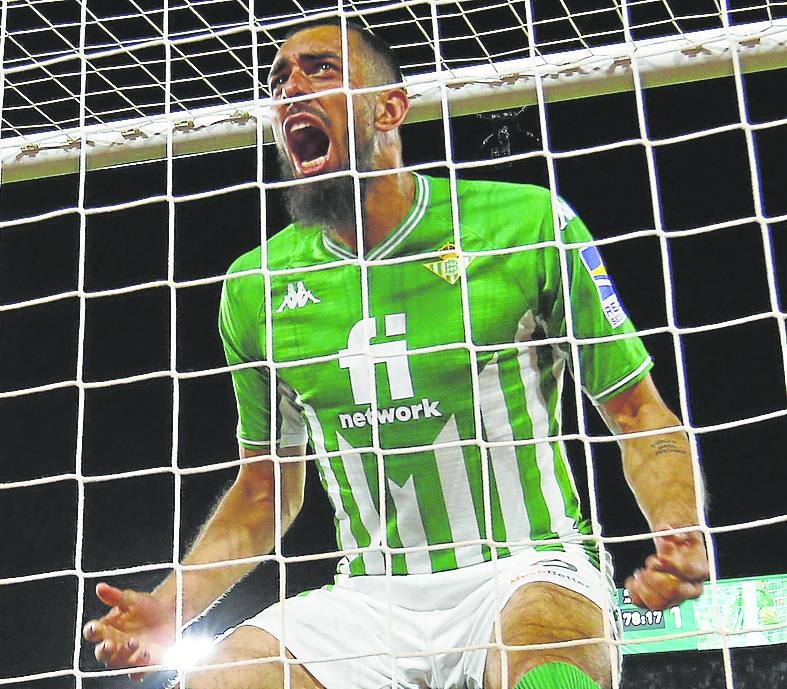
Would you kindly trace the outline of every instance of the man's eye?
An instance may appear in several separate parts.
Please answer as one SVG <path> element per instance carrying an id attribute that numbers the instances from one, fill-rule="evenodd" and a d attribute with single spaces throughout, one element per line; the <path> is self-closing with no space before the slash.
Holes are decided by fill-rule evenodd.
<path id="1" fill-rule="evenodd" d="M 336 66 L 331 63 L 324 62 L 326 63 L 320 63 L 319 70 L 322 71 L 335 71 L 337 70 Z"/>

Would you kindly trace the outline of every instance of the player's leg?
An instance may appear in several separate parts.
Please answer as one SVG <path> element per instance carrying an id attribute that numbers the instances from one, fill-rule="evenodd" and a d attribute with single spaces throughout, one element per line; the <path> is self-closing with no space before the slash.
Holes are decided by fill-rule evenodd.
<path id="1" fill-rule="evenodd" d="M 322 685 L 318 682 L 299 664 L 290 664 L 290 678 L 289 685 L 285 684 L 284 675 L 285 671 L 284 666 L 278 659 L 262 663 L 218 669 L 194 671 L 187 678 L 186 685 L 188 689 L 281 689 L 287 686 L 291 689 L 323 689 Z M 241 626 L 224 639 L 218 646 L 210 661 L 213 664 L 227 663 L 235 661 L 280 658 L 280 642 L 265 630 L 249 626 Z M 288 657 L 294 657 L 288 653 Z"/>
<path id="2" fill-rule="evenodd" d="M 519 646 L 583 639 L 603 639 L 605 635 L 603 614 L 596 604 L 580 594 L 558 585 L 545 582 L 534 582 L 522 586 L 514 592 L 501 612 L 500 618 L 502 643 Z M 606 644 L 597 642 L 564 647 L 507 652 L 507 677 L 503 677 L 503 665 L 500 650 L 494 649 L 488 653 L 484 677 L 484 689 L 512 689 L 520 687 L 534 688 L 542 686 L 549 689 L 611 689 L 610 651 Z M 527 680 L 522 680 L 530 671 L 538 667 Z"/>

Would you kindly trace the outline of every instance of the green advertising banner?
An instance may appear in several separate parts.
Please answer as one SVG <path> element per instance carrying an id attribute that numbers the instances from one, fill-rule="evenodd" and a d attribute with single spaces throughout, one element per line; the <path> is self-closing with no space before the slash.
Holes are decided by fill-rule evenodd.
<path id="1" fill-rule="evenodd" d="M 698 599 L 688 601 L 664 611 L 642 609 L 632 605 L 626 589 L 618 589 L 618 601 L 621 611 L 624 634 L 623 654 L 630 654 L 688 650 L 718 649 L 723 647 L 722 633 L 726 635 L 729 647 L 756 646 L 787 643 L 787 574 L 774 576 L 721 580 L 715 584 L 707 583 L 704 594 Z M 667 639 L 671 635 L 686 635 Z"/>

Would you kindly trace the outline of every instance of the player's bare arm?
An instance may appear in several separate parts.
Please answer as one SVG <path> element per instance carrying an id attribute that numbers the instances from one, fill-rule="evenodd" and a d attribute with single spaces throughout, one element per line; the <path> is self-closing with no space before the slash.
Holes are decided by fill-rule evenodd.
<path id="1" fill-rule="evenodd" d="M 698 525 L 697 491 L 688 438 L 681 430 L 643 437 L 622 439 L 620 443 L 625 476 L 651 529 L 655 531 Z M 663 609 L 702 594 L 704 582 L 708 575 L 708 559 L 702 535 L 699 531 L 655 538 L 656 553 L 647 558 L 644 566 L 625 581 L 635 604 L 655 609 Z M 664 403 L 650 376 L 602 405 L 602 414 L 612 431 L 621 434 L 679 426 L 680 422 Z"/>
<path id="2" fill-rule="evenodd" d="M 200 564 L 252 557 L 270 552 L 274 546 L 276 510 L 275 470 L 274 463 L 260 452 L 241 448 L 241 458 L 261 457 L 261 460 L 242 465 L 234 482 L 222 498 L 213 514 L 206 523 L 183 564 Z M 139 667 L 162 662 L 175 637 L 176 581 L 173 574 L 151 593 L 117 589 L 102 582 L 96 588 L 97 596 L 112 609 L 100 619 L 88 621 L 84 629 L 84 638 L 96 644 L 95 657 L 109 667 Z M 255 567 L 253 563 L 186 571 L 183 576 L 183 623 L 194 620 Z M 282 532 L 286 531 L 295 519 L 303 503 L 305 466 L 302 461 L 281 462 L 281 508 Z M 279 456 L 303 456 L 304 447 L 279 449 Z"/>

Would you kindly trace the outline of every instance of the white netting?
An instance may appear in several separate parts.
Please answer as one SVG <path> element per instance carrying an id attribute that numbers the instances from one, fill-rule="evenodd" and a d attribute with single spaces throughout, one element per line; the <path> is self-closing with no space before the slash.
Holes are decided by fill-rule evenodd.
<path id="1" fill-rule="evenodd" d="M 164 23 L 165 11 L 161 3 L 128 1 L 107 6 L 86 6 L 84 50 L 88 59 L 85 125 L 164 115 L 168 99 L 174 112 L 189 113 L 197 108 L 250 101 L 253 94 L 252 47 L 248 3 L 233 0 L 175 1 L 166 9 L 170 29 L 166 36 L 172 51 L 170 85 L 165 86 Z M 4 137 L 76 127 L 80 119 L 80 38 L 82 23 L 80 4 L 56 0 L 6 3 L 6 17 Z M 590 56 L 596 48 L 624 41 L 624 15 L 618 2 L 610 1 L 588 10 L 573 2 L 557 2 L 534 6 L 530 32 L 523 2 L 466 3 L 436 2 L 441 35 L 440 68 L 448 70 L 484 63 L 494 71 L 499 61 L 584 48 Z M 399 52 L 406 75 L 420 74 L 434 70 L 429 2 L 378 3 L 356 2 L 344 6 L 351 17 L 357 10 L 364 24 L 384 38 Z M 724 28 L 717 3 L 709 1 L 688 11 L 675 10 L 660 0 L 629 3 L 628 29 L 632 39 L 679 37 L 696 30 Z M 268 68 L 276 48 L 275 31 L 306 16 L 336 13 L 336 3 L 292 3 L 287 13 L 274 3 L 272 9 L 255 8 L 256 45 L 262 69 Z M 783 3 L 774 2 L 730 11 L 730 23 L 771 22 Z"/>
<path id="2" fill-rule="evenodd" d="M 669 2 L 661 0 L 578 2 L 347 2 L 246 3 L 239 0 L 167 2 L 79 3 L 66 0 L 6 1 L 2 4 L 0 134 L 2 232 L 7 256 L 0 266 L 0 331 L 24 333 L 11 341 L 0 393 L 10 453 L 0 483 L 11 510 L 36 510 L 25 495 L 48 501 L 60 487 L 69 486 L 62 528 L 41 524 L 75 546 L 55 566 L 35 565 L 21 553 L 1 573 L 0 586 L 22 606 L 21 587 L 66 581 L 73 629 L 60 628 L 49 643 L 69 648 L 43 669 L 18 654 L 1 673 L 0 685 L 71 676 L 78 686 L 125 672 L 89 669 L 79 635 L 85 602 L 96 579 L 174 570 L 180 579 L 181 527 L 192 533 L 199 509 L 183 516 L 184 483 L 239 466 L 225 444 L 193 452 L 193 426 L 207 423 L 189 406 L 216 391 L 193 393 L 192 388 L 227 376 L 215 351 L 191 355 L 188 340 L 196 326 L 212 327 L 215 305 L 198 290 L 214 295 L 224 280 L 222 268 L 193 261 L 188 252 L 211 250 L 207 234 L 191 245 L 184 230 L 200 218 L 191 208 L 218 208 L 211 222 L 220 224 L 251 206 L 260 217 L 239 241 L 252 241 L 279 218 L 268 197 L 286 184 L 271 177 L 264 135 L 268 91 L 265 78 L 282 33 L 305 17 L 344 14 L 358 19 L 397 50 L 415 100 L 412 122 L 440 118 L 430 133 L 443 149 L 424 153 L 412 169 L 442 168 L 450 177 L 491 174 L 490 161 L 462 149 L 474 129 L 451 120 L 466 113 L 535 105 L 528 145 L 502 145 L 496 119 L 480 121 L 497 143 L 495 163 L 540 167 L 540 181 L 585 210 L 594 201 L 569 194 L 570 165 L 636 150 L 642 152 L 641 196 L 650 208 L 647 222 L 620 221 L 597 242 L 612 252 L 646 244 L 657 261 L 662 318 L 645 319 L 640 332 L 674 361 L 676 400 L 697 457 L 705 441 L 750 428 L 777 444 L 784 425 L 787 370 L 783 281 L 787 208 L 779 198 L 785 176 L 768 156 L 787 128 L 787 110 L 760 106 L 756 98 L 782 98 L 777 90 L 757 95 L 747 72 L 774 69 L 784 85 L 787 48 L 787 2 Z M 170 478 L 171 544 L 126 560 L 89 553 L 86 544 L 107 547 L 85 516 L 96 490 L 122 483 Z M 724 337 L 735 331 L 763 337 L 759 401 L 704 416 L 691 400 L 694 336 Z M 681 220 L 672 209 L 682 203 L 702 205 L 703 184 L 689 197 L 674 195 L 664 178 L 669 152 L 694 144 L 713 147 L 718 140 L 745 170 L 746 202 L 735 205 L 726 217 L 708 211 Z M 103 421 L 100 395 L 159 383 L 167 390 L 170 421 L 168 441 L 159 441 L 160 428 L 148 438 L 162 453 L 118 470 L 110 460 L 134 430 L 95 431 Z M 691 317 L 674 290 L 697 286 L 681 274 L 682 241 L 719 241 L 740 232 L 722 262 L 758 258 L 721 272 L 717 288 L 735 302 L 740 272 L 760 275 L 759 297 L 704 318 Z M 660 131 L 650 109 L 670 117 L 669 109 L 648 102 L 650 86 L 710 78 L 725 76 L 736 117 Z M 598 141 L 577 143 L 562 130 L 548 102 L 581 97 L 630 90 L 633 125 Z M 100 366 L 95 352 L 104 345 L 90 331 L 110 332 L 114 318 L 148 318 L 153 308 L 162 326 L 144 336 L 162 340 L 163 348 L 125 366 Z M 118 280 L 96 266 L 103 262 L 120 272 L 107 247 L 96 249 L 117 218 L 136 228 L 156 220 L 163 235 L 147 244 L 159 269 L 131 269 Z M 600 535 L 604 507 L 595 452 L 616 439 L 599 436 L 580 402 L 575 426 L 562 439 L 582 446 L 595 533 Z M 701 526 L 714 545 L 737 533 L 784 533 L 785 511 L 769 505 L 742 515 L 722 516 Z M 726 689 L 738 687 L 729 652 L 737 637 L 786 629 L 787 623 L 728 625 L 716 606 L 710 629 L 718 633 Z M 214 182 L 177 155 L 248 147 L 242 175 L 220 169 Z M 74 393 L 64 405 L 74 424 L 53 437 L 74 439 L 65 459 L 33 434 L 48 435 L 48 400 Z M 274 553 L 250 561 L 277 563 L 280 597 L 287 591 L 287 567 L 336 557 L 331 548 L 316 555 L 283 549 L 279 533 Z M 134 179 L 134 167 L 100 173 L 98 168 L 147 160 L 156 188 Z M 640 542 L 650 535 L 606 527 L 604 544 Z M 27 189 L 9 182 L 70 171 L 79 174 Z M 59 365 L 51 351 L 29 344 L 36 339 L 69 340 Z M 126 265 L 146 247 L 126 241 Z M 67 277 L 50 276 L 61 261 L 74 265 Z M 28 283 L 20 266 L 26 259 L 35 278 Z M 121 408 L 136 419 L 138 399 Z M 500 119 L 514 131 L 519 114 Z M 702 635 L 696 630 L 671 634 L 677 639 Z M 65 320 L 68 311 L 67 337 L 54 332 Z M 382 460 L 377 430 L 371 450 Z M 756 559 L 742 574 L 759 574 Z M 468 341 L 460 345 L 475 353 L 484 350 Z M 639 266 L 636 250 L 621 254 Z M 20 249 L 27 233 L 34 248 Z"/>
<path id="3" fill-rule="evenodd" d="M 163 8 L 129 2 L 126 14 L 114 5 L 108 17 L 87 5 L 84 36 L 85 63 L 79 62 L 79 4 L 56 0 L 37 3 L 8 3 L 5 90 L 1 137 L 5 179 L 21 179 L 76 170 L 83 135 L 91 168 L 164 156 L 167 134 L 172 131 L 176 155 L 254 144 L 254 117 L 264 117 L 268 93 L 263 81 L 255 98 L 253 57 L 264 75 L 275 53 L 277 37 L 304 17 L 336 16 L 336 8 L 330 2 L 306 8 L 294 2 L 289 12 L 256 13 L 252 20 L 245 2 L 173 2 L 168 9 L 168 40 L 163 40 Z M 625 14 L 615 0 L 590 10 L 567 2 L 536 3 L 528 23 L 524 2 L 473 3 L 419 2 L 345 5 L 347 16 L 356 17 L 396 49 L 415 99 L 412 120 L 439 117 L 439 92 L 435 87 L 435 75 L 452 86 L 452 115 L 536 102 L 534 74 L 551 77 L 542 83 L 548 100 L 633 88 L 630 58 L 637 56 L 644 86 L 730 74 L 732 47 L 741 52 L 745 71 L 778 66 L 784 58 L 783 3 L 775 2 L 730 9 L 725 27 L 717 2 L 709 1 L 681 11 L 660 0 L 629 3 Z M 85 68 L 84 129 L 80 130 L 80 82 Z M 441 48 L 435 55 L 432 38 L 437 30 Z"/>

